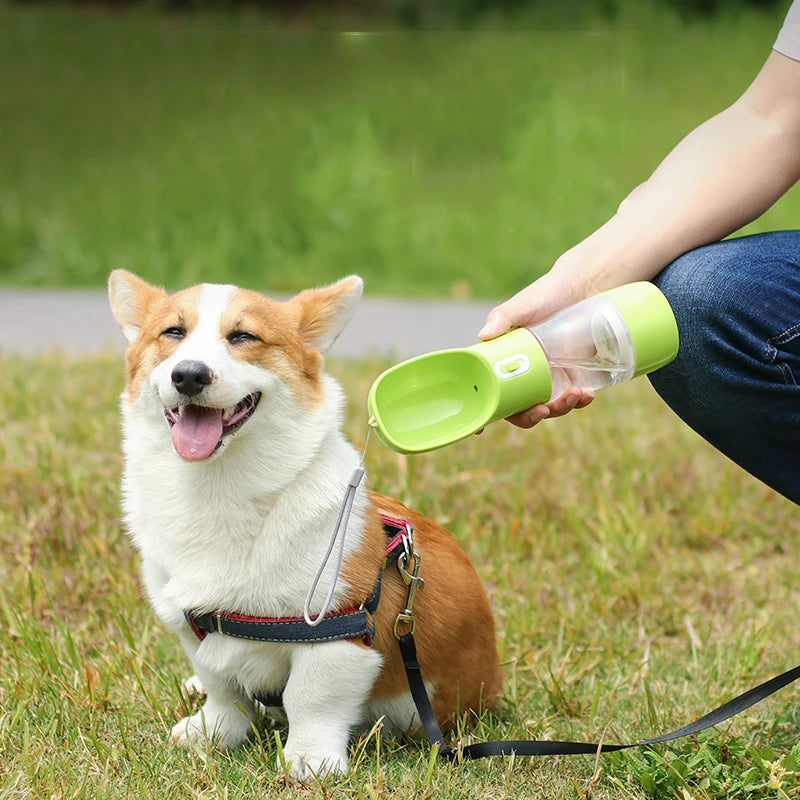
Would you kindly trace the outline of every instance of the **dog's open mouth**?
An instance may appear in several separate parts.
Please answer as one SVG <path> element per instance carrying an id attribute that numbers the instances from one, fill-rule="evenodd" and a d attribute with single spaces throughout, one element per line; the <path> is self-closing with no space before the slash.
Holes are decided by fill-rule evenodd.
<path id="1" fill-rule="evenodd" d="M 186 404 L 170 409 L 165 409 L 165 416 L 170 425 L 173 444 L 177 453 L 186 460 L 201 460 L 206 458 L 217 450 L 225 436 L 239 429 L 253 414 L 261 397 L 261 393 L 257 392 L 246 397 L 233 408 L 216 408 L 191 404 Z"/>

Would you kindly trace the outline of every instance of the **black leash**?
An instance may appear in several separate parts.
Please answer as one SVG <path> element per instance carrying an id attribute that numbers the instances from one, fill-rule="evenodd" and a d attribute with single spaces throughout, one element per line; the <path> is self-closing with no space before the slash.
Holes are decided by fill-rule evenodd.
<path id="1" fill-rule="evenodd" d="M 452 749 L 447 745 L 437 720 L 424 685 L 412 632 L 398 638 L 411 693 L 429 743 L 438 745 L 440 755 L 449 760 L 482 758 L 499 755 L 538 756 L 553 755 L 595 754 L 599 752 L 609 752 L 661 743 L 697 733 L 712 727 L 738 714 L 800 678 L 800 665 L 787 671 L 745 692 L 685 726 L 659 736 L 628 744 L 615 744 L 557 741 L 527 740 L 511 740 L 482 742 Z"/>

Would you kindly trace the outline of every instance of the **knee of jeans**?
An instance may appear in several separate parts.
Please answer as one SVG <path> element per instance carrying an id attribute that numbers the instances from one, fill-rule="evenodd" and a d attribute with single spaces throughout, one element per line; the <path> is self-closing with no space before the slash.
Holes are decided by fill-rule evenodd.
<path id="1" fill-rule="evenodd" d="M 732 320 L 739 320 L 746 327 L 759 300 L 769 302 L 774 295 L 776 278 L 782 274 L 788 253 L 796 251 L 800 240 L 790 232 L 778 232 L 774 234 L 760 234 L 730 239 L 697 248 L 682 255 L 664 269 L 654 280 L 670 302 L 678 322 L 679 330 L 690 343 L 697 332 L 724 330 Z"/>
<path id="2" fill-rule="evenodd" d="M 673 364 L 673 369 L 683 363 L 696 363 L 697 359 L 707 342 L 708 329 L 718 324 L 720 293 L 724 288 L 709 270 L 709 265 L 703 262 L 702 254 L 697 251 L 692 251 L 679 258 L 662 271 L 654 280 L 666 297 L 674 313 L 678 327 L 680 343 L 678 356 Z"/>
<path id="3" fill-rule="evenodd" d="M 670 403 L 670 395 L 705 394 L 711 383 L 726 379 L 728 357 L 740 335 L 731 320 L 743 318 L 736 310 L 746 313 L 749 293 L 740 286 L 736 276 L 737 248 L 716 245 L 691 251 L 677 259 L 660 273 L 654 280 L 669 301 L 677 322 L 680 342 L 678 355 L 674 361 L 654 374 L 650 380 L 659 393 Z"/>

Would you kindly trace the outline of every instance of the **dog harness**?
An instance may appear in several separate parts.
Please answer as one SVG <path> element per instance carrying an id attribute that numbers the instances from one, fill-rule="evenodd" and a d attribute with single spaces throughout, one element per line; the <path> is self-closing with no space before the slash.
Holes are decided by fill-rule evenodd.
<path id="1" fill-rule="evenodd" d="M 368 646 L 372 645 L 375 627 L 374 618 L 380 599 L 381 581 L 383 573 L 388 567 L 410 552 L 412 547 L 413 525 L 408 521 L 381 514 L 381 520 L 388 540 L 380 570 L 373 591 L 359 606 L 328 612 L 317 626 L 312 627 L 306 623 L 303 617 L 261 617 L 221 611 L 203 612 L 184 610 L 184 617 L 198 639 L 202 641 L 210 633 L 218 633 L 248 640 L 288 644 L 311 643 L 360 638 Z"/>

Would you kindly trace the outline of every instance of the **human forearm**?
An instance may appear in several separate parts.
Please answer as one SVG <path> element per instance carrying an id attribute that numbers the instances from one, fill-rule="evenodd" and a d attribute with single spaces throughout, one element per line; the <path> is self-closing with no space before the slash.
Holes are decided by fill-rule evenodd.
<path id="1" fill-rule="evenodd" d="M 663 161 L 648 180 L 629 195 L 612 218 L 583 241 L 562 255 L 547 274 L 492 311 L 480 336 L 488 339 L 514 326 L 529 325 L 582 298 L 623 283 L 651 278 L 679 255 L 701 244 L 718 240 L 760 215 L 800 177 L 800 63 L 773 51 L 752 85 L 733 105 L 692 131 Z"/>
<path id="2" fill-rule="evenodd" d="M 579 270 L 588 289 L 600 290 L 632 280 L 651 278 L 677 256 L 697 246 L 720 239 L 756 218 L 774 203 L 800 176 L 800 140 L 777 119 L 762 114 L 752 106 L 745 95 L 740 101 L 694 130 L 664 160 L 649 179 L 624 200 L 616 214 L 601 228 L 562 257 L 555 270 Z"/>

